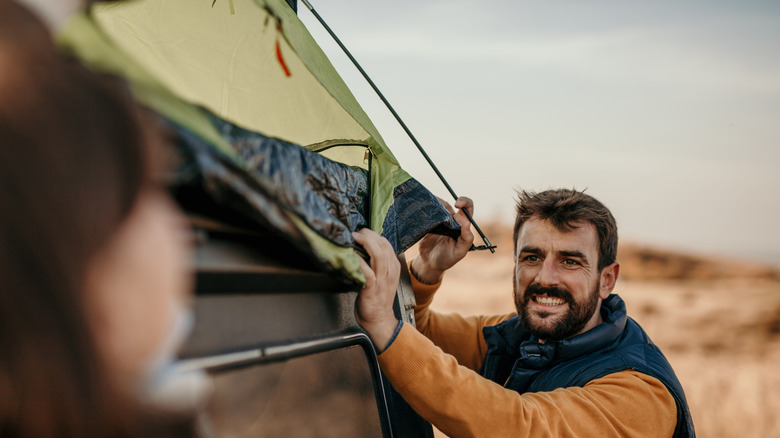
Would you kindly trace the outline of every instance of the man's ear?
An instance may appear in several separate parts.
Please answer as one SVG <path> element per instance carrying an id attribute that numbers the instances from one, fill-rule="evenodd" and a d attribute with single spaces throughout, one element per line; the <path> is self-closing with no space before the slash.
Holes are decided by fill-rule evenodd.
<path id="1" fill-rule="evenodd" d="M 600 285 L 599 294 L 600 298 L 605 299 L 610 295 L 614 288 L 619 274 L 620 266 L 618 262 L 615 262 L 601 269 Z"/>

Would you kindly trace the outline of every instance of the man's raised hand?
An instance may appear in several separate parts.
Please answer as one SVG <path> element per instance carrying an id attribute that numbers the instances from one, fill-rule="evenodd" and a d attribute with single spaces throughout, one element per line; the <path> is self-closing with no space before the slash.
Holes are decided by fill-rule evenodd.
<path id="1" fill-rule="evenodd" d="M 455 203 L 455 208 L 459 208 L 457 212 L 446 201 L 439 199 L 442 204 L 454 217 L 456 221 L 461 227 L 461 234 L 457 240 L 447 236 L 428 234 L 419 243 L 419 254 L 411 263 L 412 274 L 420 281 L 427 284 L 435 284 L 442 280 L 444 272 L 465 257 L 473 243 L 474 236 L 471 230 L 471 224 L 463 210 L 467 210 L 473 216 L 473 201 L 467 197 L 459 197 Z"/>

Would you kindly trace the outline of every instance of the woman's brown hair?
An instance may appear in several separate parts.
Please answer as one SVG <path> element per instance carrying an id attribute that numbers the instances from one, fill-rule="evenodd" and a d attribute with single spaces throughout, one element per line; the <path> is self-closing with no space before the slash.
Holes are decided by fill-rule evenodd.
<path id="1" fill-rule="evenodd" d="M 0 0 L 0 436 L 44 437 L 156 436 L 164 431 L 159 422 L 112 385 L 98 354 L 88 321 L 84 299 L 84 280 L 90 257 L 109 240 L 132 209 L 141 190 L 150 178 L 149 138 L 140 124 L 138 113 L 120 81 L 96 76 L 56 53 L 47 30 L 31 13 L 11 0 Z"/>

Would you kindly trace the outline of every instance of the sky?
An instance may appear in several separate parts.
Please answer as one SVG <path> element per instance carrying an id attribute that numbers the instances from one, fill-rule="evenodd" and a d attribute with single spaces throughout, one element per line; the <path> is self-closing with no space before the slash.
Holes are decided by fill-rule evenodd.
<path id="1" fill-rule="evenodd" d="M 679 1 L 546 0 L 444 1 L 311 0 L 312 4 L 367 71 L 421 143 L 458 195 L 474 198 L 476 221 L 513 220 L 516 189 L 539 190 L 561 187 L 583 189 L 609 207 L 617 219 L 622 240 L 725 258 L 762 262 L 780 266 L 780 106 L 780 1 L 697 0 Z M 298 13 L 368 113 L 404 169 L 440 197 L 450 196 L 393 118 L 301 2 Z"/>

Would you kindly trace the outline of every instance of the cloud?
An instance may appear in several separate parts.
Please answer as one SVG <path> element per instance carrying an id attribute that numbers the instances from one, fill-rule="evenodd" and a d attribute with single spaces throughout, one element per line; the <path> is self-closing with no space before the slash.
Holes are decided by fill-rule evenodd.
<path id="1" fill-rule="evenodd" d="M 466 73 L 476 65 L 488 63 L 498 69 L 507 69 L 518 72 L 533 71 L 553 71 L 604 81 L 634 82 L 638 84 L 654 83 L 703 90 L 719 90 L 723 93 L 770 93 L 780 96 L 780 57 L 768 58 L 766 53 L 752 53 L 748 50 L 726 50 L 713 41 L 704 44 L 680 31 L 661 28 L 634 28 L 540 37 L 528 35 L 498 38 L 483 34 L 453 37 L 411 32 L 392 35 L 376 33 L 361 38 L 353 45 L 352 50 L 389 68 L 419 63 L 457 65 Z"/>

